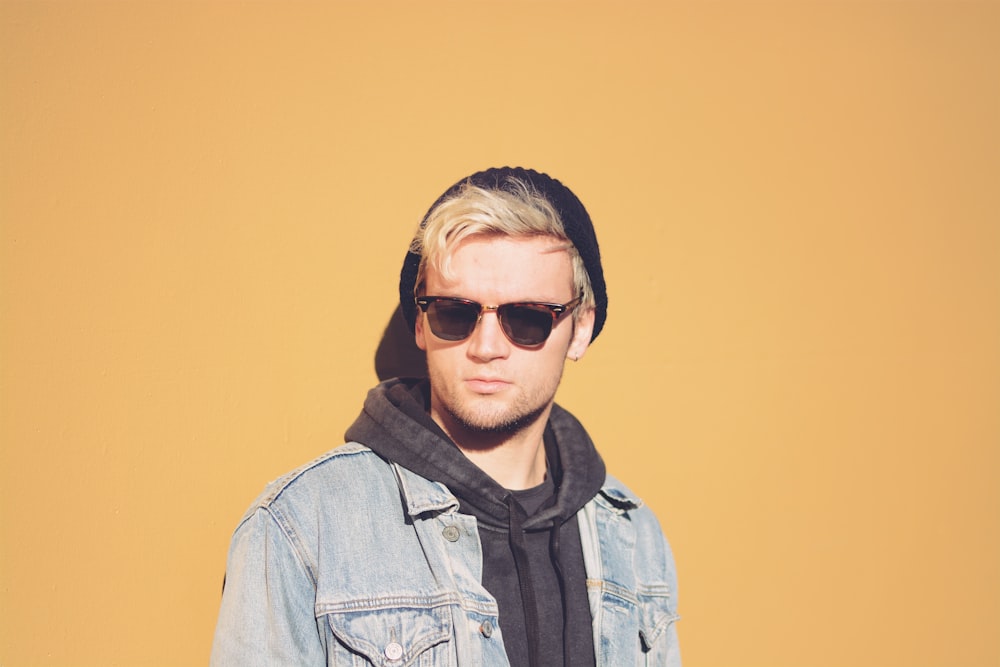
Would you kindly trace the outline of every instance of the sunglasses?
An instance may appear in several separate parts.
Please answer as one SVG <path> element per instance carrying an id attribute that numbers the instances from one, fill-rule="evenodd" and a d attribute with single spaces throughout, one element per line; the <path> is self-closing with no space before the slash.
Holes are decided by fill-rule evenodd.
<path id="1" fill-rule="evenodd" d="M 416 305 L 427 314 L 431 331 L 436 337 L 449 341 L 462 341 L 472 334 L 485 311 L 496 311 L 501 328 L 508 339 L 519 346 L 534 347 L 542 345 L 547 339 L 556 323 L 580 305 L 582 296 L 564 304 L 533 302 L 520 302 L 503 304 L 498 306 L 485 306 L 474 301 L 454 297 L 422 296 L 414 298 Z"/>

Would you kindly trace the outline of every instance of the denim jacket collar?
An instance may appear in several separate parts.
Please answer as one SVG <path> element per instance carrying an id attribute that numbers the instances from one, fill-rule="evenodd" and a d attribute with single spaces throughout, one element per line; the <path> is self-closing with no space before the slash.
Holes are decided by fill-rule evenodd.
<path id="1" fill-rule="evenodd" d="M 449 514 L 458 510 L 459 501 L 444 484 L 429 480 L 393 462 L 392 467 L 399 482 L 401 493 L 408 514 L 412 519 L 426 512 L 435 512 Z M 643 506 L 643 501 L 622 484 L 609 477 L 593 501 L 616 514 L 622 514 L 628 511 L 637 509 Z"/>
<path id="2" fill-rule="evenodd" d="M 643 506 L 643 501 L 625 487 L 612 478 L 609 478 L 602 487 L 599 494 L 594 498 L 595 502 L 617 514 L 622 514 L 628 511 L 637 509 Z"/>
<path id="3" fill-rule="evenodd" d="M 455 495 L 443 484 L 429 480 L 393 462 L 391 466 L 398 481 L 401 494 L 408 516 L 416 518 L 425 513 L 430 512 L 450 514 L 458 510 L 459 502 Z"/>

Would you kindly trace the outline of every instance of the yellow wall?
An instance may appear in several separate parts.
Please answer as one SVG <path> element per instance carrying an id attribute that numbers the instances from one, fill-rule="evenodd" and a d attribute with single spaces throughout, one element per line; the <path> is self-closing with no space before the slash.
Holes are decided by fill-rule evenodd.
<path id="1" fill-rule="evenodd" d="M 0 3 L 0 495 L 0 665 L 195 665 L 207 662 L 230 531 L 265 482 L 337 444 L 375 378 L 372 355 L 394 305 L 396 273 L 410 234 L 427 205 L 452 181 L 486 165 L 520 164 L 549 171 L 578 191 L 599 226 L 611 295 L 609 324 L 586 360 L 569 369 L 560 397 L 588 425 L 610 465 L 657 510 L 675 546 L 681 577 L 682 641 L 688 667 L 997 666 L 1000 651 L 1000 5 L 970 2 L 872 3 L 384 2 L 367 3 Z"/>

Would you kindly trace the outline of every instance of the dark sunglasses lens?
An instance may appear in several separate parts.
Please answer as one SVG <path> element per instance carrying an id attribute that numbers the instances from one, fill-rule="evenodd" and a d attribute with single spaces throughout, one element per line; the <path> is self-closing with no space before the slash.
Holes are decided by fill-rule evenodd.
<path id="1" fill-rule="evenodd" d="M 472 304 L 448 301 L 434 301 L 427 307 L 427 314 L 431 329 L 435 336 L 445 340 L 454 341 L 463 340 L 471 334 L 477 322 L 479 314 L 479 308 Z"/>
<path id="2" fill-rule="evenodd" d="M 544 306 L 518 305 L 507 305 L 500 307 L 499 311 L 501 323 L 506 334 L 515 344 L 526 346 L 536 346 L 545 342 L 551 331 L 553 323 L 553 312 Z"/>

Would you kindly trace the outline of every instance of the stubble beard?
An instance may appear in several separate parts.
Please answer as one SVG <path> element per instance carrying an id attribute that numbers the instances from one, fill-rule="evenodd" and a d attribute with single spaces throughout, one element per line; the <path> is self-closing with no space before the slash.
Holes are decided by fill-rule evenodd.
<path id="1" fill-rule="evenodd" d="M 490 412 L 472 410 L 464 406 L 460 406 L 456 409 L 449 405 L 442 406 L 454 422 L 468 433 L 498 436 L 509 435 L 515 435 L 537 421 L 549 406 L 549 402 L 533 408 L 514 406 L 508 410 L 497 410 Z"/>
<path id="2" fill-rule="evenodd" d="M 440 393 L 436 394 L 437 409 L 446 415 L 450 423 L 470 436 L 483 436 L 483 446 L 487 448 L 494 446 L 506 436 L 514 436 L 538 421 L 552 405 L 556 392 L 561 380 L 561 371 L 550 386 L 541 388 L 538 392 L 530 395 L 517 397 L 510 403 L 497 398 L 497 404 L 493 404 L 486 398 L 478 400 L 466 400 L 456 392 L 450 392 L 446 395 Z M 434 378 L 431 372 L 431 384 L 434 388 Z"/>

